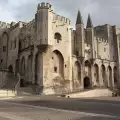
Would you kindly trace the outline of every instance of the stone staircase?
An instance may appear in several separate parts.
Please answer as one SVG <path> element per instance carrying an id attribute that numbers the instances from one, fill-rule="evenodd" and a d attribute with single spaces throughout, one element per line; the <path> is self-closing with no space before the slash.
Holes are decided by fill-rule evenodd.
<path id="1" fill-rule="evenodd" d="M 18 79 L 16 75 L 15 77 L 13 73 L 9 73 L 9 71 L 6 75 L 6 78 L 0 86 L 0 97 L 9 97 L 16 96 L 16 94 L 15 87 L 18 81 Z"/>
<path id="2" fill-rule="evenodd" d="M 40 93 L 40 87 L 37 85 L 32 84 L 24 87 L 21 87 L 17 89 L 17 96 L 26 96 L 35 95 L 39 95 Z"/>

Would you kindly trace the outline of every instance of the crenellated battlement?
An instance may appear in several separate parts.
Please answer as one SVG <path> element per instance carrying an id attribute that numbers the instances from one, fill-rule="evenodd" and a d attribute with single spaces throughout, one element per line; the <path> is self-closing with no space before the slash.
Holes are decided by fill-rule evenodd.
<path id="1" fill-rule="evenodd" d="M 10 28 L 10 24 L 5 22 L 0 21 L 0 28 Z"/>
<path id="2" fill-rule="evenodd" d="M 48 3 L 43 2 L 39 4 L 38 3 L 38 7 L 37 10 L 42 9 L 51 9 L 52 5 Z"/>
<path id="3" fill-rule="evenodd" d="M 53 20 L 53 22 L 57 22 L 56 21 L 66 24 L 66 23 L 70 25 L 71 23 L 71 21 L 69 19 L 59 15 L 55 14 Z"/>
<path id="4" fill-rule="evenodd" d="M 96 39 L 98 42 L 108 43 L 108 40 L 105 39 L 101 37 L 97 36 Z"/>
<path id="5" fill-rule="evenodd" d="M 67 22 L 68 25 L 72 23 L 71 22 L 69 19 L 62 16 L 58 15 L 55 13 L 53 13 L 55 12 L 51 9 L 52 5 L 48 3 L 43 2 L 39 4 L 38 3 L 37 12 L 41 10 L 42 9 L 49 9 L 49 13 L 50 11 L 53 15 L 53 22 L 58 22 L 56 21 L 63 23 L 61 24 L 66 24 Z"/>

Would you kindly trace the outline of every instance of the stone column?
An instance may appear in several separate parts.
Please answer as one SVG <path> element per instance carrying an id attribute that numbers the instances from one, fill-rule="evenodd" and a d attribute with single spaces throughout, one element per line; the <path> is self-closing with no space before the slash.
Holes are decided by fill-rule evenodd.
<path id="1" fill-rule="evenodd" d="M 101 71 L 101 67 L 99 67 L 99 84 L 101 88 L 103 85 L 103 80 Z"/>
<path id="2" fill-rule="evenodd" d="M 110 85 L 109 78 L 109 70 L 106 69 L 106 79 L 107 87 L 111 86 Z"/>
<path id="3" fill-rule="evenodd" d="M 114 70 L 112 68 L 112 87 L 114 88 L 115 87 L 114 82 Z"/>
<path id="4" fill-rule="evenodd" d="M 81 89 L 84 89 L 84 67 L 81 63 Z"/>
<path id="5" fill-rule="evenodd" d="M 35 54 L 33 54 L 32 61 L 32 82 L 34 85 L 35 81 L 35 56 L 36 58 Z"/>
<path id="6" fill-rule="evenodd" d="M 93 88 L 95 84 L 96 86 L 96 83 L 94 75 L 94 66 L 91 66 L 91 80 L 92 86 Z"/>
<path id="7" fill-rule="evenodd" d="M 25 81 L 28 81 L 28 56 L 29 55 L 25 56 L 25 74 L 24 72 L 25 77 Z"/>
<path id="8" fill-rule="evenodd" d="M 109 80 L 110 73 L 109 68 L 107 72 L 106 71 L 107 75 L 108 87 L 110 87 L 110 78 Z"/>

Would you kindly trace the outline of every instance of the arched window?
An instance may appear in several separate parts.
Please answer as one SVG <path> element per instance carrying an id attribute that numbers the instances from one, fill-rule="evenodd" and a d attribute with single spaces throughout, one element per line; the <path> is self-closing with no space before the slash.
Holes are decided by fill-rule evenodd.
<path id="1" fill-rule="evenodd" d="M 56 38 L 57 42 L 58 44 L 61 39 L 62 41 L 62 37 L 60 33 L 55 33 L 54 38 L 55 40 Z"/>
<path id="2" fill-rule="evenodd" d="M 22 44 L 20 39 L 19 42 L 19 52 L 22 48 Z"/>
<path id="3" fill-rule="evenodd" d="M 14 41 L 14 48 L 16 48 L 16 38 Z"/>

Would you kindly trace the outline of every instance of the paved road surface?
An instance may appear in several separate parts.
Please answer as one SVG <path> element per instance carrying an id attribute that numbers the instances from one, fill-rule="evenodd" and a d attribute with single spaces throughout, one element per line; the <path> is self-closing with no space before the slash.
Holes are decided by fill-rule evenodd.
<path id="1" fill-rule="evenodd" d="M 55 98 L 41 98 L 43 99 L 38 98 L 33 99 L 32 97 L 27 97 L 29 98 L 18 100 L 14 100 L 6 102 L 1 101 L 0 104 L 0 120 L 42 120 L 84 120 L 120 120 L 120 101 L 106 101 L 98 100 L 80 99 L 73 99 Z"/>

